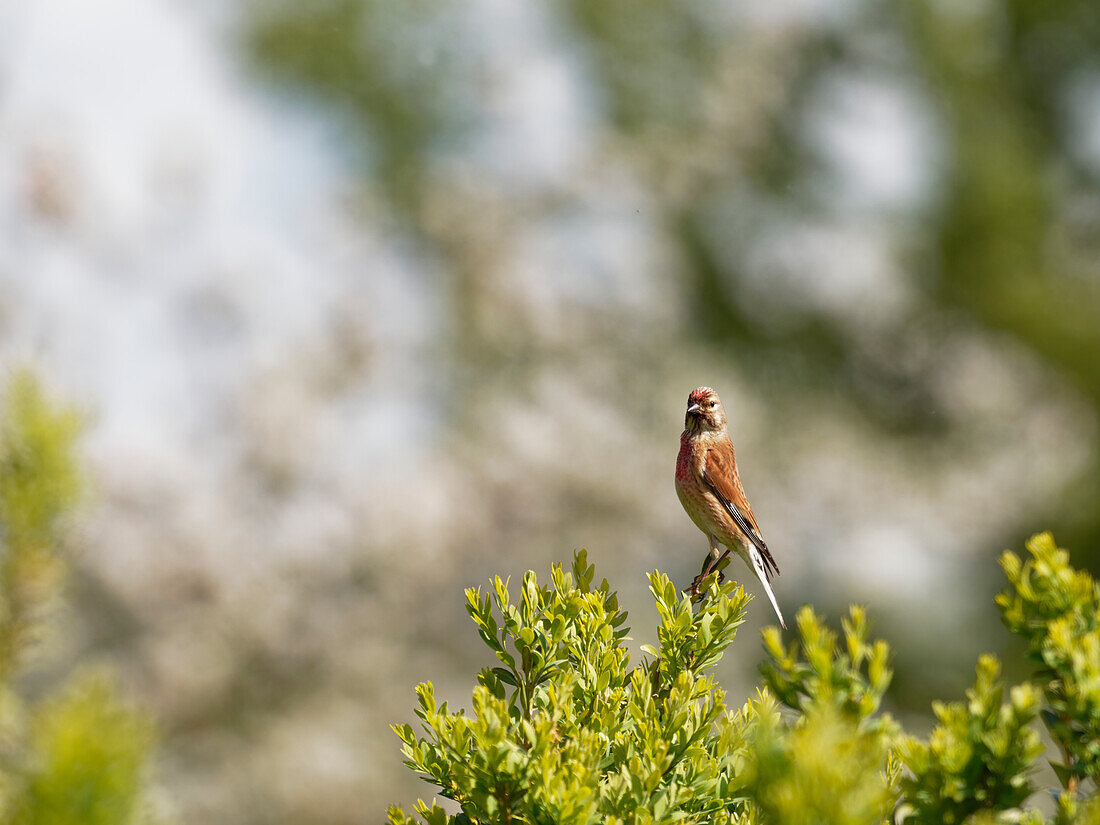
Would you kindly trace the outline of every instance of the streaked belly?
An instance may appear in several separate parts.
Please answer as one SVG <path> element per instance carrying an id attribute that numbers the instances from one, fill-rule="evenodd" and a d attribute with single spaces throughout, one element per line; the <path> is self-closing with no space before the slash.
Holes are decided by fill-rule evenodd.
<path id="1" fill-rule="evenodd" d="M 713 535 L 722 543 L 735 546 L 740 540 L 729 531 L 724 509 L 713 494 L 702 486 L 683 479 L 677 474 L 676 485 L 678 496 L 686 512 L 698 528 L 705 533 Z"/>

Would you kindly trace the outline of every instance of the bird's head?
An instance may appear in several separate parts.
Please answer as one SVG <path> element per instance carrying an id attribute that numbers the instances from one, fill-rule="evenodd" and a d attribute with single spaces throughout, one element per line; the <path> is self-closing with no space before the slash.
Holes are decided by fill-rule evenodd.
<path id="1" fill-rule="evenodd" d="M 723 406 L 716 392 L 708 387 L 699 387 L 691 392 L 688 399 L 685 422 L 685 428 L 691 432 L 721 432 L 726 428 L 727 422 Z"/>

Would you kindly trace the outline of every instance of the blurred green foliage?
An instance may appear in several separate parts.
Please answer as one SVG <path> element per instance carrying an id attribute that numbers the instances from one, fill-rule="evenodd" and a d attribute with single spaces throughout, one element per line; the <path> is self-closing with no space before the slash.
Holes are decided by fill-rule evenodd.
<path id="1" fill-rule="evenodd" d="M 49 607 L 58 599 L 64 572 L 61 550 L 68 519 L 82 491 L 74 446 L 80 429 L 77 415 L 51 406 L 29 373 L 20 373 L 9 380 L 0 417 L 0 683 L 0 821 L 21 825 L 124 825 L 155 820 L 148 794 L 147 762 L 152 732 L 148 721 L 121 702 L 111 679 L 102 673 L 78 674 L 46 700 L 33 701 L 26 696 L 20 680 L 47 629 Z"/>
<path id="2" fill-rule="evenodd" d="M 711 671 L 734 639 L 749 600 L 740 586 L 712 578 L 697 608 L 663 573 L 649 574 L 659 620 L 656 646 L 643 645 L 643 662 L 630 667 L 625 616 L 606 580 L 595 586 L 595 572 L 583 551 L 575 556 L 570 573 L 555 564 L 548 585 L 540 585 L 532 571 L 524 576 L 518 601 L 513 601 L 507 583 L 496 577 L 487 593 L 467 590 L 467 610 L 498 663 L 480 672 L 470 713 L 437 703 L 430 682 L 417 687 L 422 736 L 408 724 L 395 726 L 407 764 L 458 806 L 458 814 L 421 801 L 415 811 L 426 823 L 521 822 L 530 823 L 701 822 L 856 825 L 891 822 L 924 825 L 1046 822 L 1039 811 L 1023 807 L 1036 790 L 1035 769 L 1044 752 L 1036 722 L 1041 714 L 1065 760 L 1055 768 L 1060 781 L 1052 825 L 1093 823 L 1098 809 L 1082 782 L 1100 776 L 1094 695 L 1100 667 L 1098 588 L 1090 576 L 1074 569 L 1048 533 L 1029 541 L 1027 562 L 1007 552 L 1002 560 L 1009 587 L 996 599 L 1008 628 L 1027 640 L 1037 668 L 1032 679 L 1005 691 L 996 656 L 982 655 L 965 701 L 932 705 L 937 724 L 926 739 L 908 734 L 880 707 L 890 682 L 889 647 L 881 640 L 871 642 L 865 611 L 853 606 L 838 635 L 807 607 L 798 614 L 797 639 L 786 647 L 776 627 L 764 632 L 763 688 L 736 711 L 728 707 Z M 413 819 L 395 806 L 388 815 L 394 825 Z"/>
<path id="3" fill-rule="evenodd" d="M 15 821 L 19 823 L 110 825 L 142 821 L 148 816 L 142 798 L 147 752 L 152 741 L 149 723 L 119 701 L 112 680 L 100 674 L 88 674 L 77 678 L 56 698 L 35 709 L 31 725 L 30 750 L 37 762 L 29 773 Z"/>
<path id="4" fill-rule="evenodd" d="M 4 551 L 0 565 L 0 679 L 11 680 L 33 642 L 35 634 L 41 630 L 41 613 L 55 595 L 64 569 L 56 550 L 64 527 L 63 520 L 80 495 L 80 481 L 74 458 L 74 445 L 80 423 L 73 413 L 55 411 L 48 405 L 28 373 L 15 376 L 8 388 L 7 402 L 0 423 L 0 523 L 3 533 Z"/>
<path id="5" fill-rule="evenodd" d="M 753 742 L 754 774 L 750 787 L 753 811 L 744 821 L 782 825 L 800 825 L 814 823 L 837 825 L 859 825 L 886 822 L 895 803 L 898 766 L 890 757 L 886 739 L 867 731 L 862 731 L 828 704 L 814 708 L 794 726 L 774 715 L 762 723 Z"/>

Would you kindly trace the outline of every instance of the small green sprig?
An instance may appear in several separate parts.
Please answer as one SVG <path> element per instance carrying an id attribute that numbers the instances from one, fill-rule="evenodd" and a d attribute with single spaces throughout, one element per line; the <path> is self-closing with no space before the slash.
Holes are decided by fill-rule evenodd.
<path id="1" fill-rule="evenodd" d="M 1072 568 L 1067 551 L 1058 548 L 1051 534 L 1043 533 L 1026 542 L 1029 557 L 1025 560 L 1008 551 L 1000 559 L 1009 586 L 995 598 L 1006 626 L 1025 641 L 1035 669 L 1033 678 L 1047 702 L 1040 715 L 1061 751 L 1061 761 L 1051 763 L 1064 789 L 1075 794 L 1083 780 L 1100 778 L 1100 596 L 1094 579 L 1086 572 Z"/>
<path id="2" fill-rule="evenodd" d="M 784 646 L 778 629 L 773 626 L 763 632 L 764 645 L 768 660 L 761 668 L 764 683 L 787 707 L 804 712 L 812 705 L 831 704 L 853 723 L 868 720 L 878 711 L 894 674 L 889 666 L 890 648 L 884 640 L 868 643 L 869 625 L 864 607 L 852 606 L 842 624 L 844 638 L 842 642 L 807 605 L 796 616 L 798 639 Z"/>
<path id="3" fill-rule="evenodd" d="M 1040 709 L 1040 694 L 1030 683 L 1013 687 L 1004 703 L 1004 688 L 1000 681 L 1000 665 L 995 656 L 985 655 L 979 658 L 973 687 L 966 691 L 966 702 L 934 703 L 933 708 L 938 724 L 927 741 L 905 736 L 899 743 L 899 753 L 908 773 L 900 780 L 905 801 L 904 818 L 909 825 L 954 825 L 981 811 L 996 813 L 1014 811 L 1035 791 L 1031 779 L 1035 761 L 1044 752 L 1038 732 L 1032 725 Z"/>

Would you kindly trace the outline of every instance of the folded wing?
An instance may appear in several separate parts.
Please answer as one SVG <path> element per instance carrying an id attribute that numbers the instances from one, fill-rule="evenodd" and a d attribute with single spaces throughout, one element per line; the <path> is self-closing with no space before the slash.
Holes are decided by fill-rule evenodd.
<path id="1" fill-rule="evenodd" d="M 762 537 L 757 523 L 747 499 L 737 471 L 735 459 L 732 454 L 726 455 L 724 451 L 716 449 L 709 449 L 706 454 L 702 479 L 732 518 L 738 527 L 759 552 L 768 578 L 779 573 L 778 567 Z"/>

